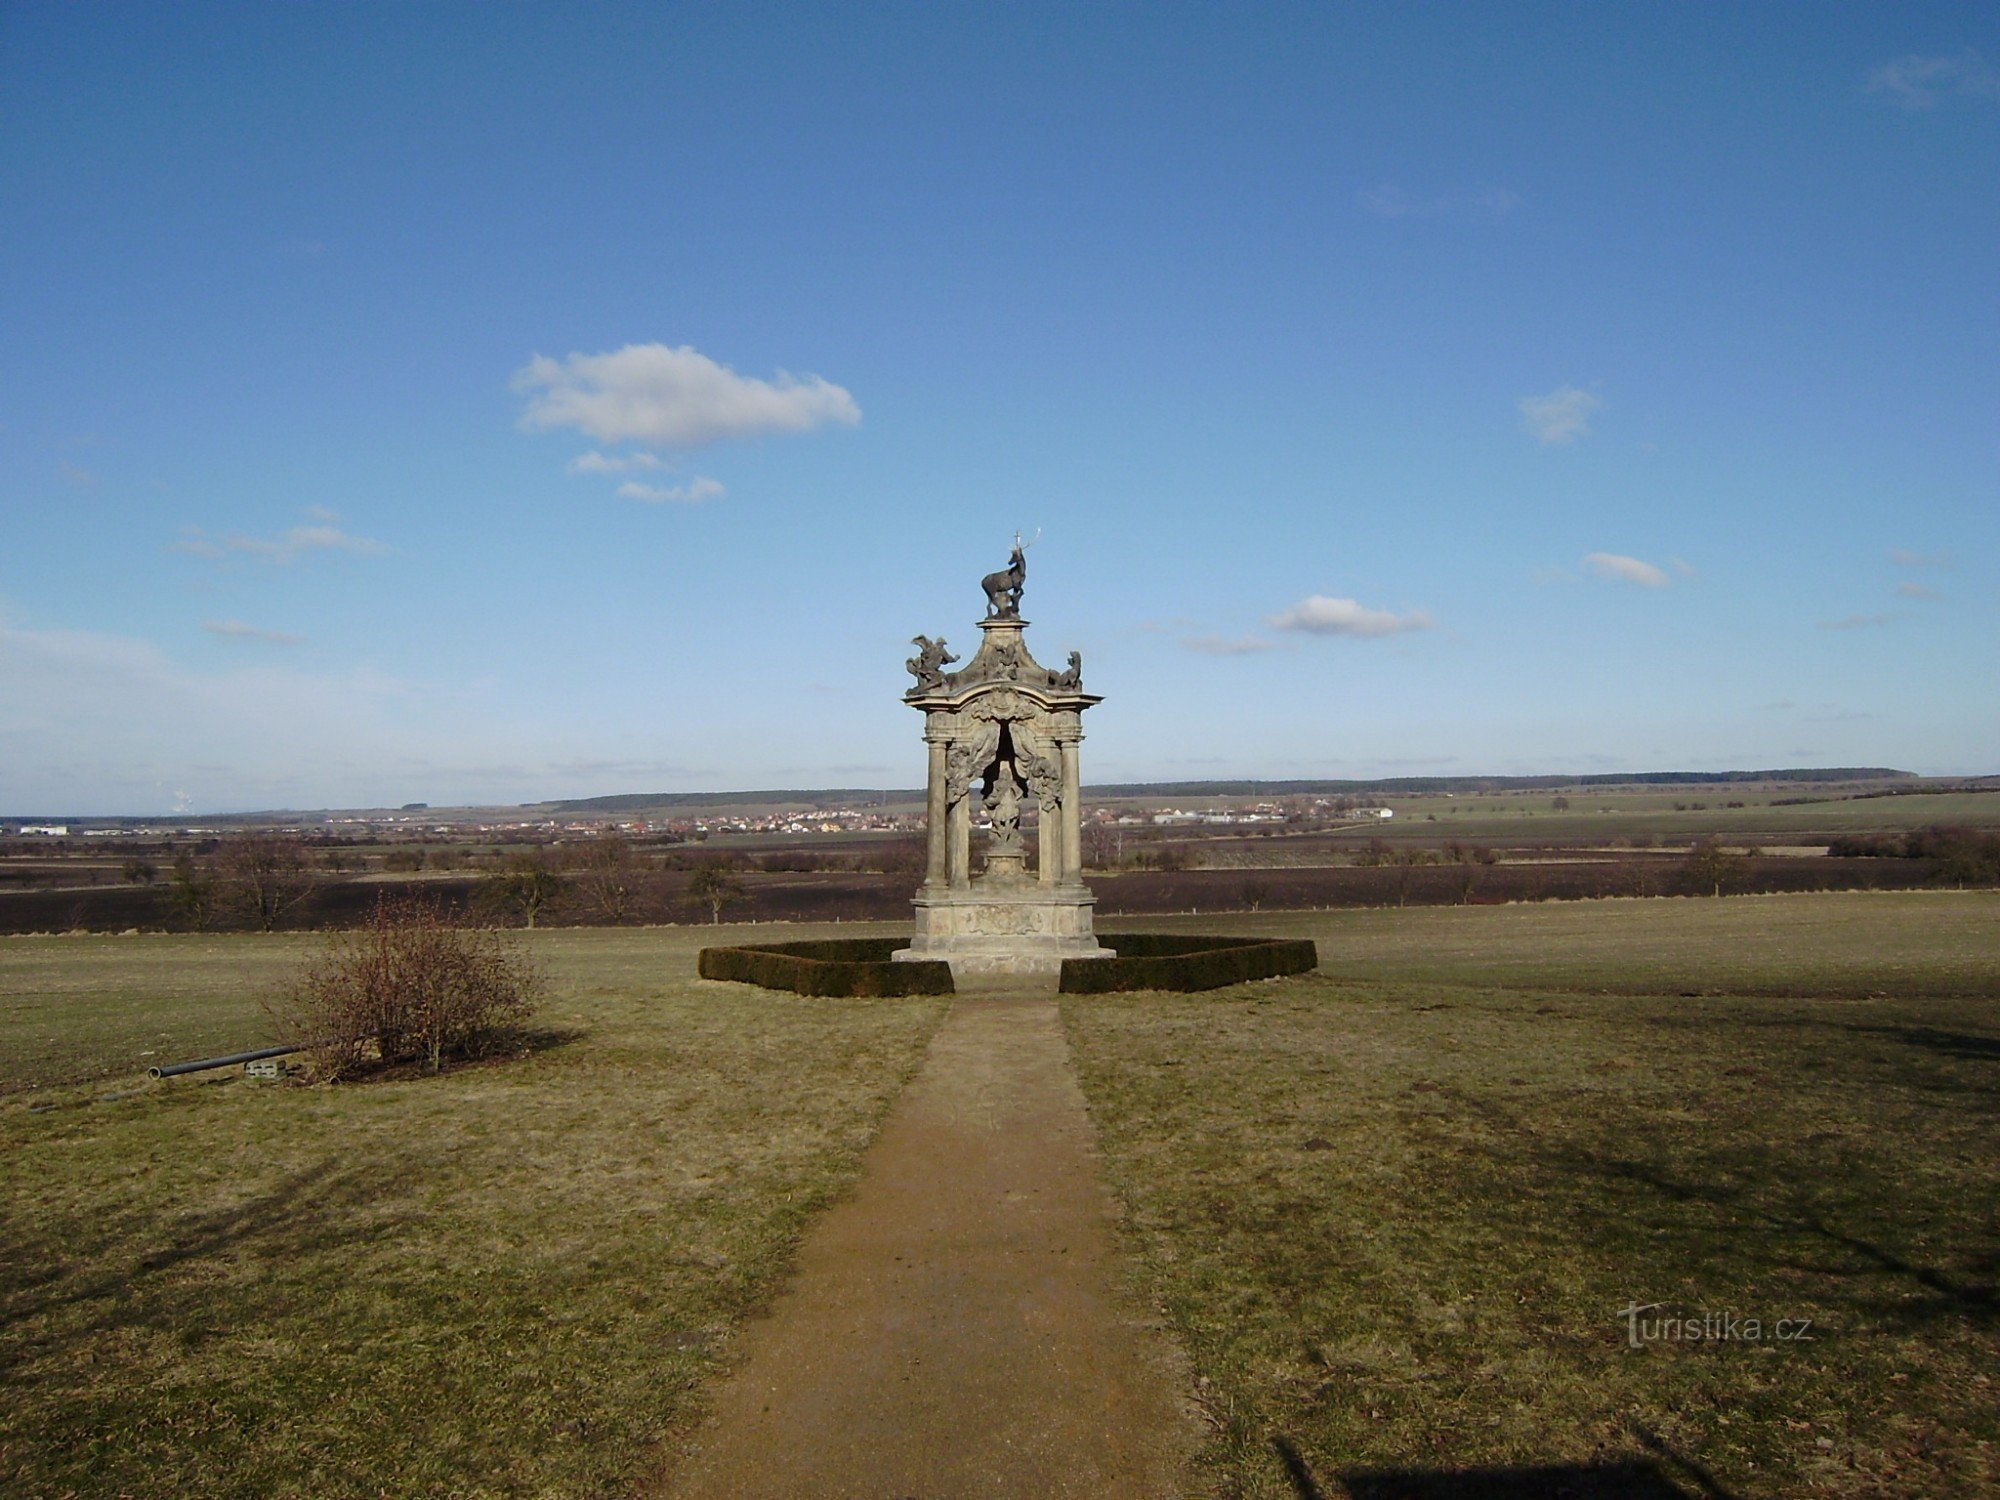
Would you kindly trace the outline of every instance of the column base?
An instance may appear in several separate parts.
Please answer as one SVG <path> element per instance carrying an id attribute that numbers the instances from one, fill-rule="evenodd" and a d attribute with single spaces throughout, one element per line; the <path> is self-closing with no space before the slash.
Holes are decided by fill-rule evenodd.
<path id="1" fill-rule="evenodd" d="M 1114 953 L 1098 944 L 1093 931 L 1094 894 L 1078 883 L 1051 889 L 1032 882 L 987 883 L 983 877 L 963 889 L 921 887 L 913 902 L 916 931 L 910 946 L 891 955 L 896 961 L 939 960 L 949 962 L 955 974 L 1055 974 L 1065 959 L 1111 958 Z"/>

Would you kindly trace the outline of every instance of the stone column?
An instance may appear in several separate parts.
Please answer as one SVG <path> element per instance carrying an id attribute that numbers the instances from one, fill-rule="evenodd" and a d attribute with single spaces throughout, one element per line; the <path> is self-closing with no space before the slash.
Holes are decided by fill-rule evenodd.
<path id="1" fill-rule="evenodd" d="M 967 793 L 951 805 L 949 813 L 949 883 L 953 889 L 963 889 L 970 884 L 970 806 L 971 798 L 969 786 Z"/>
<path id="2" fill-rule="evenodd" d="M 929 772 L 927 806 L 927 858 L 925 886 L 942 887 L 949 882 L 949 812 L 947 800 L 947 745 L 943 738 L 928 734 Z"/>
<path id="3" fill-rule="evenodd" d="M 1061 743 L 1063 789 L 1061 816 L 1063 857 L 1066 881 L 1079 884 L 1082 878 L 1080 777 L 1078 747 L 1079 737 L 1065 739 Z"/>
<path id="4" fill-rule="evenodd" d="M 1038 814 L 1037 841 L 1038 873 L 1041 885 L 1046 888 L 1060 884 L 1062 877 L 1062 850 L 1064 842 L 1062 809 L 1058 808 L 1041 807 Z"/>

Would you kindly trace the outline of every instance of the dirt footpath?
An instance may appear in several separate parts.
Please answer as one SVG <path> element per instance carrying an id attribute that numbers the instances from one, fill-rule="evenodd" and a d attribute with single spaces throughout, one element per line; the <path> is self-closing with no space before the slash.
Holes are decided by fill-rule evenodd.
<path id="1" fill-rule="evenodd" d="M 795 1279 L 768 1316 L 747 1327 L 713 1414 L 654 1492 L 673 1497 L 814 1497 L 1177 1496 L 1188 1492 L 1185 1465 L 1201 1434 L 1174 1348 L 1122 1295 L 1112 1241 L 1112 1210 L 1053 998 L 961 995 L 936 1034 L 925 1064 L 892 1111 L 853 1196 L 830 1210 L 804 1242 Z"/>

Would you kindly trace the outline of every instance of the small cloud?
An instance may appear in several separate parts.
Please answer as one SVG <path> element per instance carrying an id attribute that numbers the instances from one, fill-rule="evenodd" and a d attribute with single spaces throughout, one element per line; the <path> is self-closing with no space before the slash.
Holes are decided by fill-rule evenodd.
<path id="1" fill-rule="evenodd" d="M 305 259 L 319 259 L 325 255 L 327 247 L 325 243 L 316 239 L 294 238 L 284 242 L 283 248 L 287 254 Z"/>
<path id="2" fill-rule="evenodd" d="M 100 481 L 100 476 L 94 472 L 77 465 L 65 461 L 58 464 L 58 474 L 65 482 L 80 488 L 88 488 L 96 486 Z"/>
<path id="3" fill-rule="evenodd" d="M 1685 579 L 1694 579 L 1700 576 L 1691 563 L 1680 557 L 1675 556 L 1669 558 L 1669 565 L 1677 575 Z"/>
<path id="4" fill-rule="evenodd" d="M 206 557 L 220 557 L 224 550 L 220 543 L 207 537 L 198 526 L 183 526 L 177 540 L 169 544 L 166 550 Z"/>
<path id="5" fill-rule="evenodd" d="M 1656 566 L 1630 556 L 1597 552 L 1585 556 L 1581 561 L 1584 567 L 1599 577 L 1630 582 L 1651 588 L 1669 587 L 1671 581 L 1667 574 Z"/>
<path id="6" fill-rule="evenodd" d="M 1366 607 L 1352 599 L 1313 595 L 1280 613 L 1267 617 L 1267 623 L 1275 629 L 1326 635 L 1372 638 L 1429 628 L 1433 622 L 1426 612 L 1414 611 L 1401 615 L 1388 611 Z"/>
<path id="7" fill-rule="evenodd" d="M 1893 613 L 1867 613 L 1851 615 L 1837 619 L 1817 622 L 1818 628 L 1836 630 L 1882 627 L 1894 622 L 1900 617 Z"/>
<path id="8" fill-rule="evenodd" d="M 1588 418 L 1602 406 L 1601 398 L 1590 392 L 1573 386 L 1562 386 L 1545 395 L 1521 397 L 1517 404 L 1530 432 L 1544 445 L 1566 445 L 1589 433 Z"/>
<path id="9" fill-rule="evenodd" d="M 1233 639 L 1211 636 L 1185 637 L 1181 643 L 1187 649 L 1203 654 L 1222 656 L 1232 656 L 1254 654 L 1275 649 L 1274 644 L 1253 635 L 1247 635 Z"/>
<path id="10" fill-rule="evenodd" d="M 531 432 L 568 426 L 604 443 L 634 442 L 685 449 L 765 433 L 806 431 L 829 423 L 858 424 L 862 413 L 850 392 L 815 375 L 801 379 L 781 371 L 770 381 L 740 375 L 691 348 L 652 343 L 596 354 L 573 354 L 560 361 L 538 355 L 513 375 L 510 388 L 529 399 L 520 425 Z"/>
<path id="11" fill-rule="evenodd" d="M 697 476 L 684 486 L 656 486 L 629 480 L 615 490 L 620 497 L 652 503 L 680 502 L 695 503 L 720 498 L 727 492 L 721 483 L 707 477 Z"/>
<path id="12" fill-rule="evenodd" d="M 248 554 L 275 563 L 290 563 L 307 552 L 322 551 L 344 552 L 357 555 L 378 555 L 390 551 L 387 545 L 375 539 L 352 535 L 329 523 L 335 514 L 317 506 L 307 512 L 308 523 L 295 526 L 276 537 L 262 538 L 238 534 L 212 538 L 198 526 L 184 526 L 178 539 L 167 550 L 205 557 L 219 557 L 232 553 Z"/>
<path id="13" fill-rule="evenodd" d="M 203 629 L 209 633 L 227 638 L 287 646 L 301 644 L 302 637 L 291 633 L 255 627 L 238 620 L 203 621 Z"/>
<path id="14" fill-rule="evenodd" d="M 1969 48 L 1951 55 L 1907 55 L 1876 68 L 1868 79 L 1867 92 L 1883 94 L 1904 110 L 1919 111 L 1935 107 L 1943 98 L 1953 95 L 2000 101 L 2000 74 L 1987 64 L 1977 51 Z"/>
<path id="15" fill-rule="evenodd" d="M 1893 564 L 1899 567 L 1911 568 L 1920 567 L 1951 568 L 1952 564 L 1951 554 L 1947 551 L 1925 554 L 1899 548 L 1890 550 L 1889 556 Z"/>
<path id="16" fill-rule="evenodd" d="M 571 474 L 596 474 L 601 475 L 653 470 L 661 467 L 661 460 L 654 454 L 641 450 L 623 455 L 607 455 L 592 449 L 571 460 L 566 467 Z"/>
<path id="17" fill-rule="evenodd" d="M 1471 193 L 1415 198 L 1395 186 L 1381 186 L 1361 195 L 1361 205 L 1368 212 L 1378 217 L 1393 219 L 1406 218 L 1499 217 L 1519 206 L 1519 196 L 1502 188 L 1491 188 Z"/>
<path id="18" fill-rule="evenodd" d="M 1942 592 L 1926 584 L 1906 581 L 1898 584 L 1895 589 L 1897 596 L 1910 599 L 1934 601 L 1941 600 L 1945 597 Z"/>

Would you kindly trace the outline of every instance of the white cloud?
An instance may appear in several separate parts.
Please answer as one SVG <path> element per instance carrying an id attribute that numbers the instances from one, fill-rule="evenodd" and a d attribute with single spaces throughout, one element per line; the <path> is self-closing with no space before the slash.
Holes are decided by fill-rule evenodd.
<path id="1" fill-rule="evenodd" d="M 1273 629 L 1355 637 L 1376 637 L 1429 628 L 1433 621 L 1426 612 L 1414 611 L 1401 615 L 1388 611 L 1366 607 L 1352 599 L 1314 595 L 1279 613 L 1266 618 Z"/>
<path id="2" fill-rule="evenodd" d="M 691 449 L 720 440 L 773 432 L 806 431 L 830 423 L 858 424 L 861 410 L 848 391 L 815 375 L 800 379 L 782 371 L 771 381 L 742 376 L 685 345 L 677 348 L 656 344 L 632 345 L 603 354 L 573 354 L 561 361 L 538 355 L 512 376 L 511 389 L 529 399 L 520 425 L 532 431 L 569 426 L 603 443 L 633 442 Z"/>
<path id="3" fill-rule="evenodd" d="M 1233 639 L 1211 636 L 1186 637 L 1181 644 L 1188 649 L 1203 654 L 1226 656 L 1254 654 L 1276 649 L 1273 644 L 1253 635 L 1246 635 Z"/>
<path id="4" fill-rule="evenodd" d="M 1597 552 L 1585 556 L 1582 560 L 1583 566 L 1599 577 L 1626 581 L 1653 588 L 1666 587 L 1671 581 L 1667 574 L 1656 566 L 1629 556 Z"/>
<path id="5" fill-rule="evenodd" d="M 1415 198 L 1395 186 L 1380 186 L 1362 195 L 1361 204 L 1366 211 L 1379 217 L 1392 218 L 1499 217 L 1519 206 L 1519 196 L 1505 189 L 1493 188 L 1467 193 Z"/>
<path id="6" fill-rule="evenodd" d="M 695 503 L 722 497 L 726 492 L 725 486 L 707 477 L 697 476 L 684 486 L 654 486 L 635 481 L 629 481 L 619 486 L 616 492 L 620 497 L 652 503 L 680 502 Z"/>
<path id="7" fill-rule="evenodd" d="M 225 637 L 281 645 L 294 645 L 301 643 L 301 636 L 280 631 L 255 627 L 237 619 L 203 621 L 203 629 L 212 634 Z"/>
<path id="8" fill-rule="evenodd" d="M 1837 619 L 1817 622 L 1819 628 L 1843 630 L 1848 629 L 1881 627 L 1892 623 L 1900 617 L 1893 613 L 1868 613 L 1851 615 Z"/>
<path id="9" fill-rule="evenodd" d="M 275 538 L 258 538 L 239 534 L 213 538 L 198 526 L 183 526 L 180 538 L 170 545 L 168 550 L 206 557 L 221 557 L 231 553 L 245 554 L 276 563 L 288 563 L 311 551 L 332 551 L 360 555 L 379 555 L 391 549 L 376 539 L 352 535 L 330 523 L 338 517 L 318 506 L 307 511 L 308 523 L 292 527 Z"/>
<path id="10" fill-rule="evenodd" d="M 1912 599 L 1934 601 L 1945 598 L 1942 592 L 1926 584 L 1906 581 L 1896 585 L 1895 593 L 1900 597 Z"/>
<path id="11" fill-rule="evenodd" d="M 1589 433 L 1588 418 L 1602 406 L 1601 398 L 1590 392 L 1573 386 L 1562 386 L 1545 395 L 1521 397 L 1517 404 L 1530 432 L 1544 445 L 1565 445 Z"/>
<path id="12" fill-rule="evenodd" d="M 571 460 L 566 469 L 573 474 L 616 474 L 629 472 L 654 470 L 661 466 L 661 460 L 654 454 L 641 450 L 622 455 L 607 455 L 595 450 L 590 450 Z"/>
<path id="13" fill-rule="evenodd" d="M 1952 564 L 1951 554 L 1946 551 L 1924 554 L 1901 548 L 1891 549 L 1889 556 L 1894 565 L 1905 568 L 1926 567 L 1949 568 Z"/>
<path id="14" fill-rule="evenodd" d="M 1947 95 L 1962 95 L 1986 99 L 2000 99 L 2000 74 L 1987 64 L 1977 51 L 1969 48 L 1951 55 L 1907 55 L 1880 66 L 1870 74 L 1867 91 L 1887 95 L 1890 100 L 1906 110 L 1916 111 L 1932 108 Z"/>
<path id="15" fill-rule="evenodd" d="M 65 482 L 80 488 L 88 488 L 96 486 L 100 481 L 100 476 L 93 471 L 63 460 L 58 466 L 58 474 Z"/>

